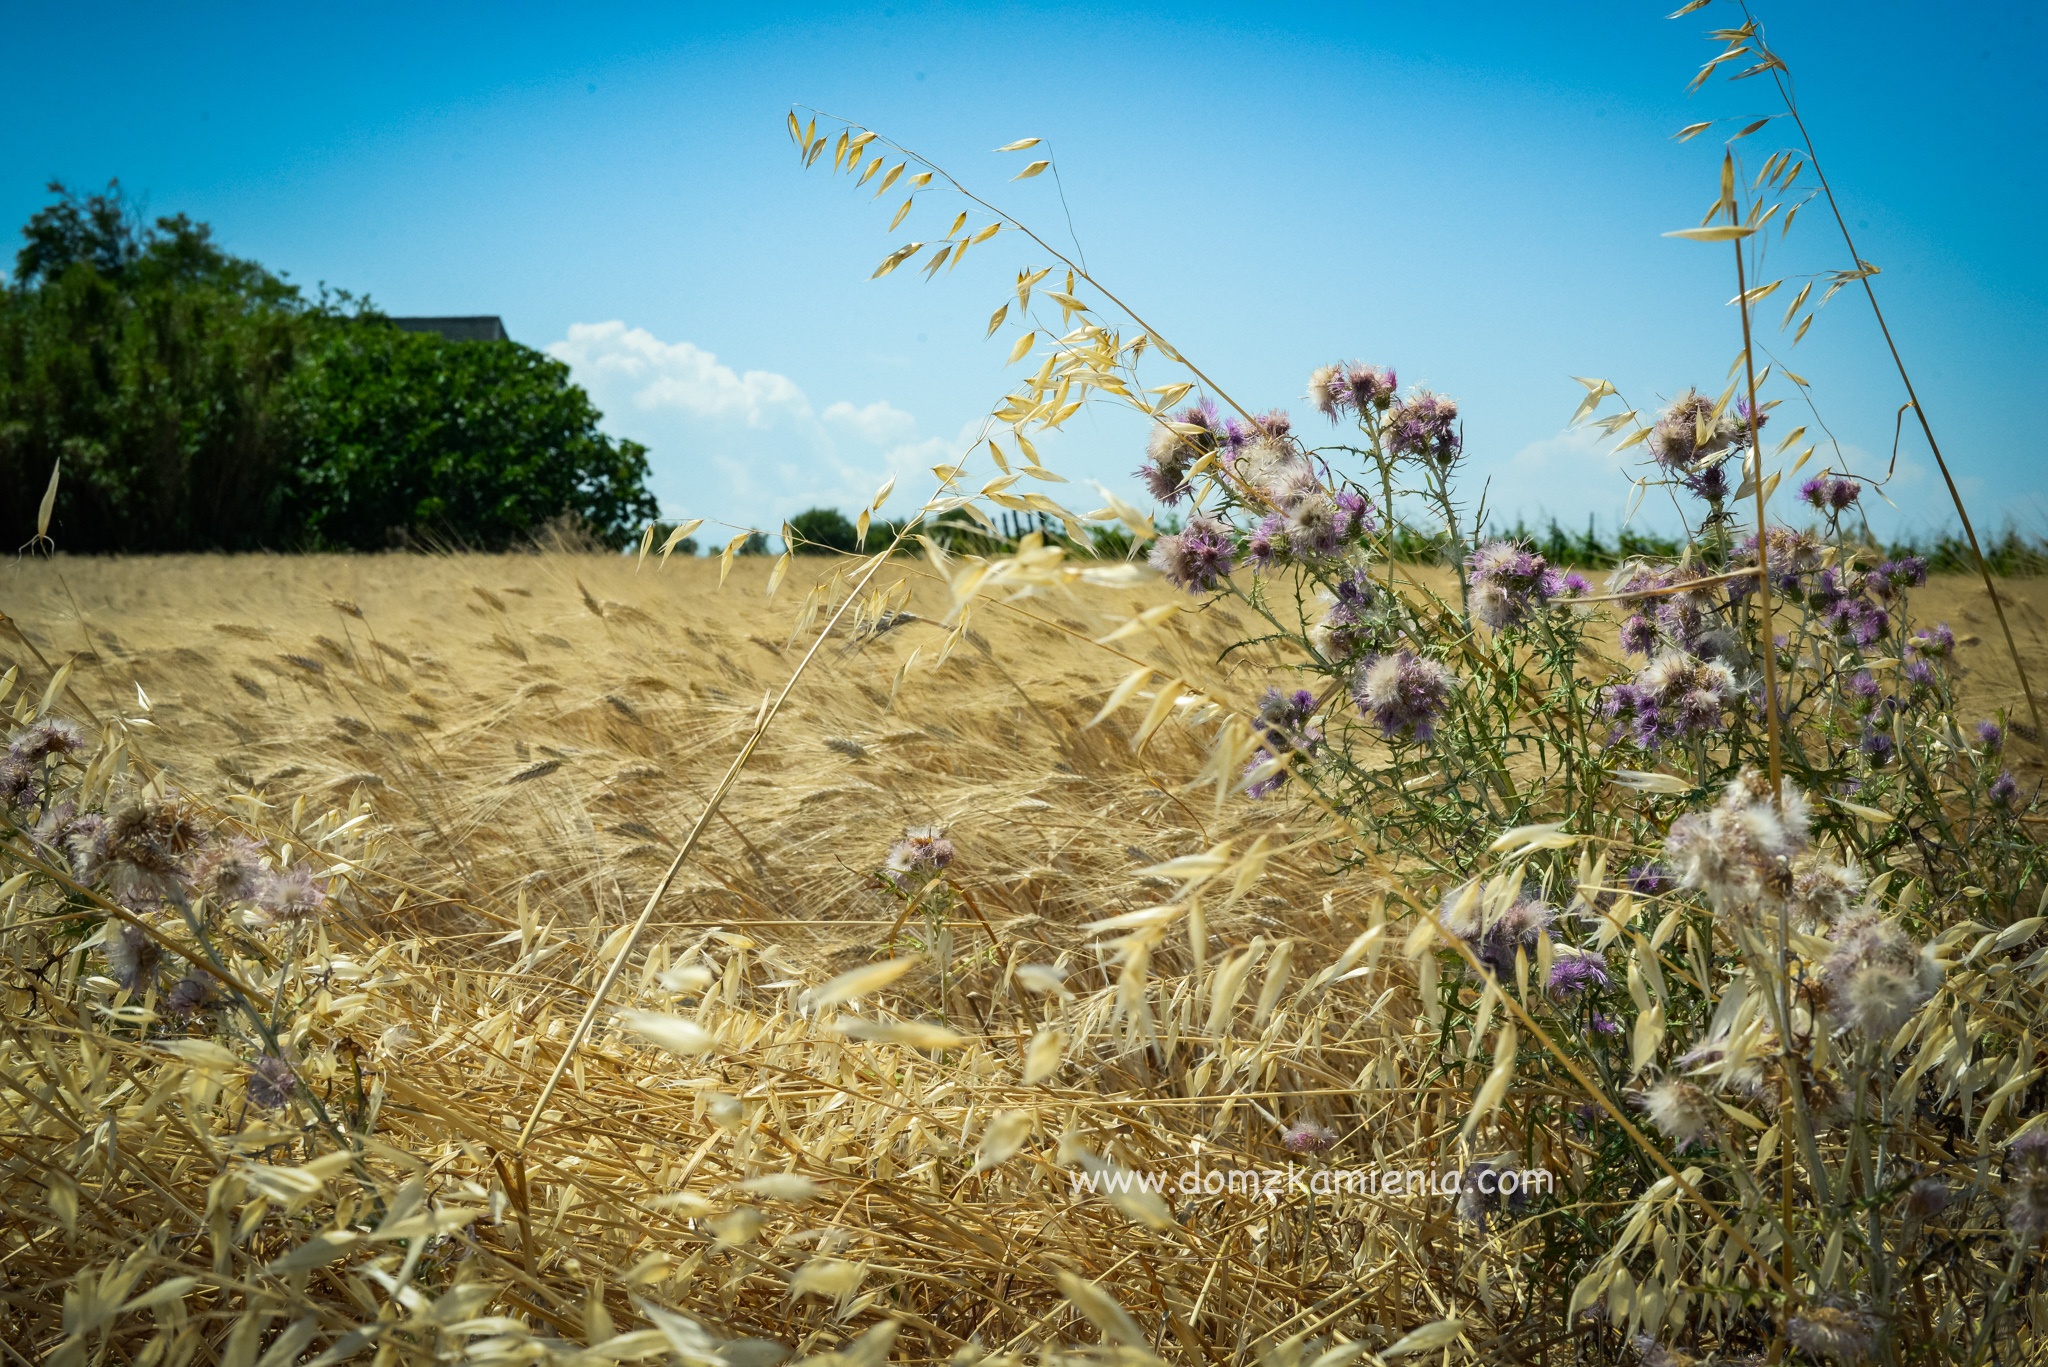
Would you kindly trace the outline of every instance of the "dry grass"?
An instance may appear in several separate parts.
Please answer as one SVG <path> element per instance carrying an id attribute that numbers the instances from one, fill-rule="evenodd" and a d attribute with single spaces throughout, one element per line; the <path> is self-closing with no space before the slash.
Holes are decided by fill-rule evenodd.
<path id="1" fill-rule="evenodd" d="M 247 1107 L 239 1073 L 165 1057 L 169 1022 L 79 1039 L 123 999 L 83 953 L 26 963 L 16 935 L 4 1040 L 0 1335 L 27 1360 L 250 1364 L 279 1333 L 379 1360 L 602 1361 L 677 1350 L 676 1309 L 723 1335 L 762 1335 L 811 1355 L 889 1321 L 905 1361 L 1101 1338 L 1189 1363 L 1291 1358 L 1302 1335 L 1381 1349 L 1415 1325 L 1452 1318 L 1485 1357 L 1536 1352 L 1500 1278 L 1527 1226 L 1476 1231 L 1439 1198 L 1171 1199 L 1171 1221 L 1070 1195 L 1067 1172 L 1081 1147 L 1135 1171 L 1285 1163 L 1276 1122 L 1315 1117 L 1340 1131 L 1332 1163 L 1454 1167 L 1463 1093 L 1411 1086 L 1437 1045 L 1402 958 L 1371 939 L 1345 982 L 1319 972 L 1385 916 L 1385 890 L 1330 877 L 1307 813 L 1192 790 L 1209 736 L 1172 720 L 1133 753 L 1141 705 L 1085 728 L 1129 662 L 1087 642 L 1157 598 L 1128 592 L 1033 598 L 977 618 L 978 636 L 933 670 L 944 603 L 905 562 L 908 620 L 877 637 L 832 642 L 666 899 L 613 1005 L 682 1013 L 712 1033 L 709 1053 L 681 1059 L 608 1027 L 581 1053 L 524 1155 L 512 1143 L 592 986 L 772 687 L 795 663 L 790 630 L 821 563 L 799 565 L 771 604 L 762 563 L 742 563 L 720 592 L 714 564 L 554 557 L 63 561 L 14 567 L 0 586 L 23 638 L 0 642 L 39 694 L 48 667 L 74 655 L 74 699 L 103 718 L 147 716 L 134 752 L 226 821 L 346 865 L 348 891 L 308 952 L 251 953 L 237 967 L 269 997 L 304 994 L 289 1041 L 315 1094 L 371 1157 L 294 1193 L 277 1174 L 333 1147 L 303 1109 L 285 1122 Z M 855 965 L 923 951 L 918 966 L 860 1012 L 947 1024 L 968 1042 L 940 1053 L 842 1037 L 802 994 Z M 1217 695 L 1247 701 L 1270 680 L 1257 662 L 1215 663 L 1241 624 L 1187 615 L 1118 645 Z M 957 845 L 944 924 L 927 920 L 875 875 L 905 826 L 943 825 Z M 1147 865 L 1261 837 L 1279 853 L 1256 882 L 1185 897 Z M 1088 923 L 1170 903 L 1203 908 L 1166 935 L 1091 936 Z M 1967 711 L 2012 704 L 1992 645 L 1965 646 Z M 987 1126 L 1006 1111 L 1028 1118 L 1035 1139 L 990 1172 L 972 1171 Z M 407 1241 L 375 1237 L 415 1197 L 460 1213 Z M 2011 584 L 2018 627 L 2041 657 L 2048 584 Z M 1026 1086 L 1028 1041 L 1056 1028 L 1066 1044 L 1059 1072 Z M 1931 585 L 1921 605 L 1975 632 L 1966 584 Z M 180 1274 L 198 1279 L 179 1298 L 117 1317 L 122 1296 Z M 1036 962 L 1067 967 L 1071 999 L 1027 991 L 1012 970 Z M 1563 1169 L 1588 1161 L 1567 1135 L 1529 1135 L 1531 1160 Z M 355 1235 L 297 1269 L 274 1261 L 324 1229 Z M 1091 1304 L 1062 1274 L 1100 1281 L 1133 1318 Z M 745 1180 L 787 1171 L 816 1183 L 804 1191 Z M 50 908 L 10 907 L 14 927 Z"/>

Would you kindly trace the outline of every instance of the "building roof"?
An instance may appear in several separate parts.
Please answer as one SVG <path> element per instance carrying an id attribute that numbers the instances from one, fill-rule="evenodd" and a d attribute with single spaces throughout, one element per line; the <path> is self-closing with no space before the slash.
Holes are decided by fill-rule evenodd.
<path id="1" fill-rule="evenodd" d="M 509 339 L 501 318 L 494 315 L 477 316 L 419 317 L 395 317 L 388 320 L 403 331 L 436 333 L 451 341 L 504 341 Z"/>

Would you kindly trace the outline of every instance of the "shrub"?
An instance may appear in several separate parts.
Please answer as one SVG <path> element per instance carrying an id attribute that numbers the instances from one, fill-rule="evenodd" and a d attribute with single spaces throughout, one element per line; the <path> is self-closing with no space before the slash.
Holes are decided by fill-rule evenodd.
<path id="1" fill-rule="evenodd" d="M 856 527 L 844 514 L 834 509 L 812 508 L 790 519 L 787 526 L 793 536 L 790 543 L 792 551 L 803 554 L 851 553 L 860 548 Z"/>
<path id="2" fill-rule="evenodd" d="M 574 512 L 593 536 L 615 549 L 633 538 L 658 511 L 643 486 L 648 471 L 645 447 L 598 432 L 598 413 L 582 390 L 569 382 L 567 365 L 521 344 L 452 342 L 432 333 L 406 333 L 373 316 L 327 325 L 293 388 L 305 420 L 306 438 L 285 499 L 290 519 L 310 546 L 369 550 L 424 539 L 495 551 L 520 543 L 539 524 L 564 512 Z"/>

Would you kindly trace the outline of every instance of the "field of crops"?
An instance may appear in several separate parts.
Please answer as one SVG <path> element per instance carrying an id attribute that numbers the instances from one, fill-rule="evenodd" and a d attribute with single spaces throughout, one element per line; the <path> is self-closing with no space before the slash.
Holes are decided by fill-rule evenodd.
<path id="1" fill-rule="evenodd" d="M 227 957 L 308 1089 L 299 1106 L 266 1105 L 262 1077 L 217 1044 L 262 1028 L 173 1010 L 111 950 L 24 960 L 26 904 L 12 911 L 4 1201 L 49 1213 L 6 1252 L 0 1336 L 81 1363 L 94 1342 L 161 1364 L 438 1353 L 481 1362 L 610 1362 L 663 1353 L 735 1367 L 828 1352 L 844 1363 L 960 1358 L 1100 1338 L 1099 1353 L 1284 1363 L 1463 1342 L 1486 1357 L 1532 1348 L 1510 1306 L 1570 1289 L 1513 1284 L 1535 1230 L 1428 1192 L 1210 1196 L 1113 1189 L 1117 1173 L 1456 1165 L 1466 1092 L 1432 1070 L 1441 1022 L 1398 948 L 1408 889 L 1336 862 L 1320 812 L 1204 784 L 1216 699 L 1251 707 L 1274 665 L 1225 604 L 1116 632 L 1167 592 L 1075 586 L 986 605 L 947 654 L 945 586 L 908 558 L 883 573 L 903 586 L 835 631 L 655 912 L 590 1035 L 522 1143 L 520 1134 L 597 982 L 765 704 L 812 642 L 834 561 L 800 559 L 770 599 L 767 562 L 657 561 L 549 556 L 61 560 L 15 564 L 0 579 L 0 669 L 17 668 L 15 697 L 126 738 L 93 783 L 133 782 L 332 877 L 321 916 L 262 926 Z M 1955 624 L 1961 715 L 2018 708 L 1978 587 L 1939 579 L 1918 596 L 1919 615 Z M 2048 582 L 2007 582 L 2008 611 L 2031 659 L 2048 659 Z M 1569 1171 L 1590 1153 L 1567 1132 L 1532 1136 L 1525 1160 Z M 1106 698 L 1141 665 L 1156 671 L 1095 726 Z M 2040 748 L 2015 742 L 2014 772 L 2038 783 Z M 1076 1172 L 1112 1185 L 1077 1195 Z"/>

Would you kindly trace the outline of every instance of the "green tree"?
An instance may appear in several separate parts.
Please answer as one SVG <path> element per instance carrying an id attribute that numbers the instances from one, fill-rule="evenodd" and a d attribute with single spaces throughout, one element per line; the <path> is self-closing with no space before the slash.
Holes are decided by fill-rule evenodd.
<path id="1" fill-rule="evenodd" d="M 179 215 L 146 226 L 116 186 L 83 199 L 53 184 L 60 198 L 29 221 L 14 284 L 0 294 L 0 488 L 40 491 L 60 457 L 64 469 L 53 527 L 69 550 L 147 550 L 274 545 L 287 530 L 280 522 L 280 482 L 303 429 L 285 388 L 316 326 L 297 290 L 256 264 L 231 257 L 214 245 L 208 228 Z M 10 498 L 2 534 L 20 543 L 32 532 L 35 497 Z"/>
<path id="2" fill-rule="evenodd" d="M 520 542 L 540 523 L 573 512 L 592 535 L 616 548 L 636 537 L 659 510 L 646 488 L 646 447 L 607 437 L 596 429 L 601 415 L 569 378 L 567 365 L 519 343 L 452 342 L 433 334 L 404 332 L 377 317 L 330 322 L 293 388 L 306 422 L 306 437 L 287 496 L 289 515 L 312 546 L 370 549 L 422 538 L 482 549 L 502 549 Z"/>
<path id="3" fill-rule="evenodd" d="M 836 552 L 854 552 L 859 548 L 856 525 L 836 509 L 812 508 L 791 518 L 787 525 L 792 536 L 790 549 L 799 554 L 824 554 Z"/>
<path id="4" fill-rule="evenodd" d="M 505 548 L 567 513 L 604 544 L 623 545 L 654 515 L 644 448 L 598 433 L 599 415 L 560 363 L 514 343 L 457 343 L 399 331 L 346 293 L 310 301 L 280 276 L 218 248 L 208 227 L 177 214 L 148 223 L 113 183 L 86 197 L 52 183 L 56 198 L 25 225 L 14 278 L 0 293 L 0 489 L 0 545 L 25 543 L 53 464 L 63 463 L 52 534 L 67 551 L 374 548 L 423 539 L 483 548 Z"/>

